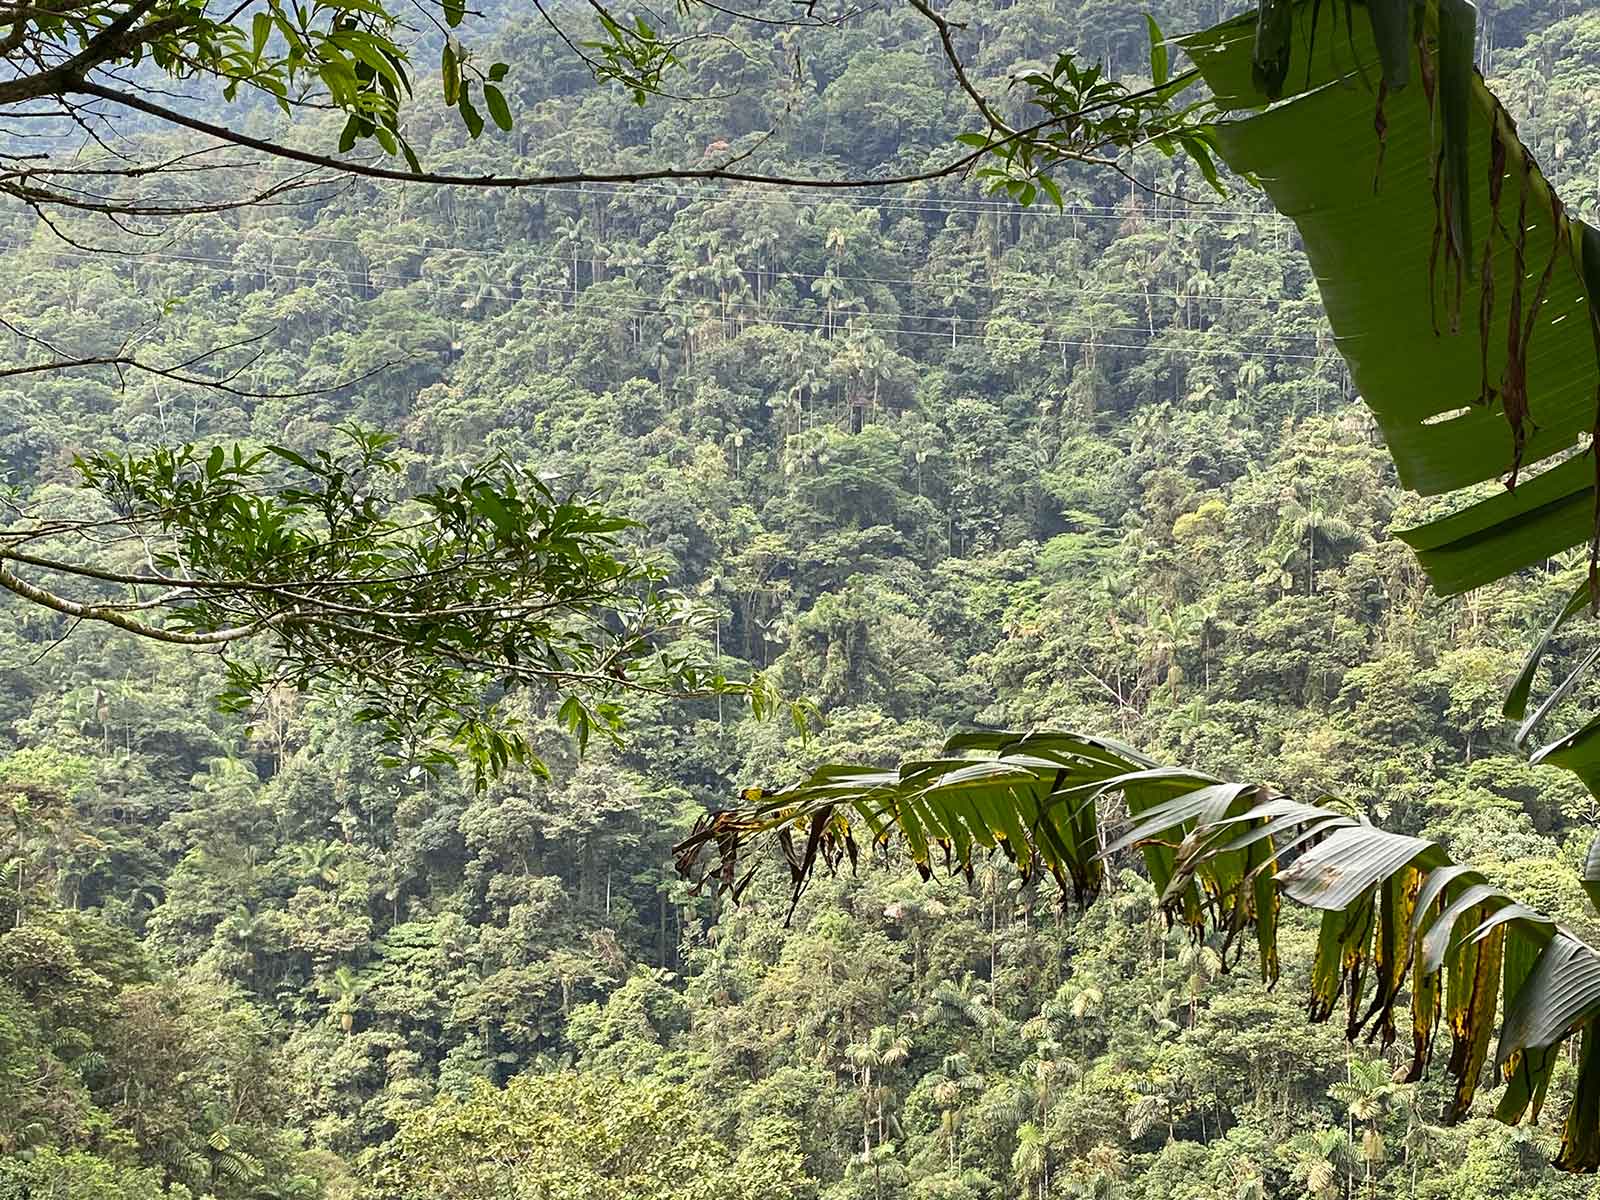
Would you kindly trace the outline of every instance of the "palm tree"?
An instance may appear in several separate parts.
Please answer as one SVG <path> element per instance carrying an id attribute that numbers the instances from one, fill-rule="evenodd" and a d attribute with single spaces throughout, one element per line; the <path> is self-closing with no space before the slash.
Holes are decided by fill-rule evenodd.
<path id="1" fill-rule="evenodd" d="M 585 221 L 583 213 L 556 212 L 547 219 L 547 233 L 552 239 L 558 251 L 567 253 L 570 257 L 570 286 L 572 295 L 576 298 L 579 288 L 579 265 L 585 230 Z"/>
<path id="2" fill-rule="evenodd" d="M 797 384 L 783 392 L 773 393 L 767 397 L 766 404 L 773 414 L 779 435 L 779 451 L 790 434 L 789 421 L 792 416 L 794 420 L 793 434 L 799 434 L 799 420 L 802 409 L 802 392 Z"/>
<path id="3" fill-rule="evenodd" d="M 1393 1098 L 1396 1107 L 1406 1116 L 1406 1126 L 1402 1141 L 1403 1162 L 1410 1175 L 1412 1192 L 1415 1194 L 1419 1167 L 1445 1130 L 1427 1119 L 1421 1091 L 1414 1083 L 1398 1085 Z"/>
<path id="4" fill-rule="evenodd" d="M 1172 1018 L 1174 1010 L 1174 991 L 1168 988 L 1158 1000 L 1142 1006 L 1142 1012 L 1150 1023 L 1152 1031 L 1157 1041 L 1164 1041 L 1176 1034 L 1180 1027 Z"/>
<path id="5" fill-rule="evenodd" d="M 865 1149 L 856 1157 L 856 1161 L 872 1171 L 876 1200 L 882 1200 L 883 1192 L 883 1178 L 886 1171 L 890 1174 L 892 1180 L 905 1175 L 895 1155 L 895 1144 L 891 1142 L 880 1142 L 877 1146 Z"/>
<path id="6" fill-rule="evenodd" d="M 938 436 L 938 429 L 933 423 L 919 420 L 916 424 L 910 426 L 903 438 L 903 445 L 914 462 L 917 496 L 924 495 L 924 474 L 926 463 L 939 453 Z"/>
<path id="7" fill-rule="evenodd" d="M 1023 1025 L 1022 1036 L 1033 1043 L 1032 1052 L 1023 1062 L 1020 1069 L 1024 1085 L 1031 1094 L 1038 1118 L 1040 1135 L 1045 1141 L 1043 1164 L 1044 1186 L 1048 1187 L 1049 1159 L 1047 1144 L 1049 1135 L 1053 1086 L 1058 1078 L 1069 1081 L 1077 1073 L 1074 1064 L 1060 1057 L 1061 1048 L 1054 1036 L 1059 1024 L 1051 1015 L 1041 1014 Z"/>
<path id="8" fill-rule="evenodd" d="M 841 225 L 830 226 L 826 233 L 824 239 L 825 248 L 829 256 L 836 263 L 843 260 L 850 240 L 850 231 Z"/>
<path id="9" fill-rule="evenodd" d="M 1315 577 L 1319 539 L 1322 546 L 1336 546 L 1363 542 L 1366 536 L 1348 521 L 1319 507 L 1314 496 L 1304 505 L 1296 498 L 1290 497 L 1285 499 L 1280 529 L 1296 545 L 1304 544 L 1306 556 L 1307 594 L 1314 595 L 1316 590 Z"/>
<path id="10" fill-rule="evenodd" d="M 953 1171 L 960 1170 L 960 1157 L 958 1147 L 962 1098 L 968 1092 L 983 1088 L 983 1077 L 974 1071 L 967 1056 L 961 1052 L 945 1056 L 939 1072 L 929 1078 L 932 1098 L 941 1111 L 941 1137 L 946 1143 L 949 1167 Z"/>
<path id="11" fill-rule="evenodd" d="M 1352 1145 L 1355 1140 L 1355 1123 L 1359 1121 L 1365 1125 L 1358 1154 L 1364 1166 L 1366 1192 L 1371 1193 L 1373 1167 L 1383 1161 L 1386 1155 L 1386 1146 L 1378 1125 L 1379 1118 L 1386 1114 L 1400 1086 L 1393 1080 L 1390 1069 L 1382 1060 L 1347 1060 L 1347 1080 L 1332 1086 L 1329 1091 L 1330 1096 L 1347 1107 L 1350 1123 L 1347 1133 Z"/>
<path id="12" fill-rule="evenodd" d="M 1045 1139 L 1039 1128 L 1031 1122 L 1026 1122 L 1017 1129 L 1017 1146 L 1012 1157 L 1012 1171 L 1026 1194 L 1029 1188 L 1037 1188 L 1036 1195 L 1043 1200 L 1048 1186 L 1048 1152 Z"/>
<path id="13" fill-rule="evenodd" d="M 1178 652 L 1198 638 L 1204 625 L 1200 613 L 1192 606 L 1164 605 L 1150 612 L 1145 627 L 1143 656 L 1148 662 L 1149 677 L 1153 685 L 1164 680 L 1175 701 L 1183 673 L 1178 663 Z"/>
<path id="14" fill-rule="evenodd" d="M 975 289 L 974 282 L 966 277 L 952 272 L 944 275 L 932 283 L 935 290 L 935 297 L 938 307 L 950 314 L 945 318 L 950 323 L 951 350 L 956 348 L 959 329 L 962 319 L 957 310 L 962 301 L 967 300 Z"/>
<path id="15" fill-rule="evenodd" d="M 347 1037 L 352 1036 L 355 1017 L 359 1010 L 359 998 L 366 989 L 357 973 L 346 966 L 340 966 L 321 986 L 322 993 L 333 1000 L 328 1013 L 339 1025 Z"/>
<path id="16" fill-rule="evenodd" d="M 1079 1055 L 1087 1055 L 1087 1041 L 1086 1026 L 1099 1016 L 1104 1000 L 1104 993 L 1093 984 L 1086 984 L 1072 989 L 1068 984 L 1058 994 L 1058 999 L 1065 999 L 1064 993 L 1068 993 L 1070 988 L 1070 1000 L 1066 1001 L 1072 1018 L 1079 1028 Z"/>
<path id="17" fill-rule="evenodd" d="M 1146 1093 L 1137 1100 L 1128 1111 L 1127 1123 L 1130 1137 L 1137 1141 L 1160 1123 L 1166 1123 L 1169 1143 L 1175 1137 L 1170 1104 L 1166 1098 L 1152 1093 Z"/>
<path id="18" fill-rule="evenodd" d="M 734 475 L 737 479 L 741 470 L 741 452 L 750 433 L 749 429 L 739 428 L 725 435 L 723 440 L 725 445 L 731 447 L 734 461 Z"/>
<path id="19" fill-rule="evenodd" d="M 290 848 L 290 867 L 298 879 L 324 883 L 337 883 L 339 876 L 338 863 L 343 854 L 342 847 L 336 842 L 320 843 L 302 843 Z"/>
<path id="20" fill-rule="evenodd" d="M 237 906 L 233 915 L 218 930 L 238 945 L 247 980 L 253 985 L 255 981 L 257 961 L 254 947 L 265 923 L 260 915 L 253 914 L 243 904 Z"/>
<path id="21" fill-rule="evenodd" d="M 1304 1183 L 1311 1200 L 1334 1200 L 1339 1194 L 1340 1172 L 1353 1169 L 1354 1152 L 1346 1131 L 1336 1126 L 1321 1131 L 1301 1133 L 1290 1141 L 1288 1147 L 1292 1160 L 1291 1173 Z"/>
<path id="22" fill-rule="evenodd" d="M 224 1129 L 216 1129 L 206 1136 L 206 1149 L 207 1173 L 211 1180 L 238 1183 L 252 1182 L 262 1175 L 262 1168 L 255 1157 L 233 1146 L 232 1140 Z"/>
<path id="23" fill-rule="evenodd" d="M 835 331 L 835 319 L 837 306 L 845 291 L 844 283 L 838 278 L 831 263 L 821 276 L 812 281 L 810 289 L 825 305 L 825 319 L 824 330 L 825 336 L 832 337 Z"/>
<path id="24" fill-rule="evenodd" d="M 1189 1023 L 1191 1028 L 1197 1023 L 1199 1001 L 1222 969 L 1222 960 L 1215 950 L 1203 943 L 1190 943 L 1181 950 L 1177 959 L 1178 970 L 1185 974 L 1184 989 L 1189 1001 Z"/>
<path id="25" fill-rule="evenodd" d="M 993 983 L 986 985 L 967 972 L 960 981 L 942 980 L 933 987 L 923 1019 L 929 1021 L 944 1019 L 964 1022 L 981 1031 L 991 1031 L 995 1021 L 995 1011 L 993 1005 Z"/>
<path id="26" fill-rule="evenodd" d="M 666 344 L 681 347 L 684 366 L 689 369 L 693 368 L 695 357 L 695 336 L 698 324 L 698 319 L 692 307 L 685 305 L 662 309 L 664 324 L 663 339 Z"/>
<path id="27" fill-rule="evenodd" d="M 1266 367 L 1259 358 L 1248 358 L 1239 368 L 1236 374 L 1236 385 L 1240 392 L 1254 393 L 1266 380 Z"/>
<path id="28" fill-rule="evenodd" d="M 878 1142 L 881 1147 L 885 1140 L 885 1103 L 888 1093 L 881 1077 L 887 1070 L 904 1062 L 911 1052 L 910 1036 L 884 1025 L 873 1029 L 864 1040 L 849 1044 L 845 1051 L 846 1058 L 855 1066 L 862 1099 L 862 1151 L 864 1155 L 870 1151 L 874 1112 L 876 1117 Z"/>
<path id="29" fill-rule="evenodd" d="M 997 859 L 990 859 L 978 873 L 980 896 L 989 907 L 989 966 L 988 989 L 989 1010 L 987 1026 L 990 1032 L 990 1050 L 995 1049 L 995 1031 L 999 1023 L 998 998 L 1000 989 L 998 912 L 1001 897 L 1008 894 L 1009 877 Z"/>
<path id="30" fill-rule="evenodd" d="M 870 384 L 870 397 L 863 392 L 851 401 L 871 413 L 875 412 L 879 403 L 881 386 L 890 358 L 889 348 L 882 336 L 871 329 L 852 333 L 847 346 L 839 357 L 852 378 L 859 378 Z"/>
<path id="31" fill-rule="evenodd" d="M 750 290 L 745 274 L 731 254 L 721 253 L 712 258 L 706 269 L 707 279 L 717 290 L 721 321 L 727 326 L 734 322 L 732 311 L 737 302 L 749 296 Z M 724 336 L 731 336 L 733 331 L 725 328 Z"/>
<path id="32" fill-rule="evenodd" d="M 1208 595 L 1184 608 L 1184 623 L 1186 628 L 1193 629 L 1197 638 L 1203 673 L 1202 681 L 1205 688 L 1209 689 L 1211 681 L 1210 675 L 1212 640 L 1217 631 L 1230 628 L 1225 622 L 1220 621 L 1221 611 L 1221 600 L 1214 595 Z"/>

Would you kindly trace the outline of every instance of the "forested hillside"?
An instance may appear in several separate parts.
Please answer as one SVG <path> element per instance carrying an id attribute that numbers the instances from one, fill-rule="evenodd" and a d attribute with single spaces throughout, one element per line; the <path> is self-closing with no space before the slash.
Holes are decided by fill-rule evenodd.
<path id="1" fill-rule="evenodd" d="M 1 209 L 0 372 L 40 341 L 73 358 L 125 345 L 172 364 L 226 345 L 239 387 L 223 394 L 146 372 L 0 377 L 0 462 L 11 503 L 92 518 L 73 454 L 167 441 L 327 446 L 347 423 L 395 434 L 414 485 L 497 453 L 629 515 L 676 587 L 718 610 L 703 650 L 819 708 L 810 739 L 728 702 L 635 699 L 620 745 L 596 738 L 581 757 L 535 696 L 519 701 L 551 777 L 513 771 L 477 791 L 470 776 L 398 770 L 350 706 L 282 691 L 245 718 L 217 713 L 218 657 L 129 639 L 8 601 L 0 635 L 0 1199 L 549 1197 L 885 1200 L 1581 1197 L 1591 1187 L 1546 1165 L 1548 1131 L 1501 1128 L 1486 1087 L 1471 1118 L 1446 1128 L 1442 1087 L 1392 1081 L 1398 1059 L 1304 1020 L 1299 954 L 1274 992 L 1166 924 L 1132 856 L 1088 911 L 1069 909 L 998 856 L 971 880 L 867 868 L 817 883 L 792 914 L 779 872 L 730 906 L 677 878 L 669 851 L 707 809 L 831 759 L 892 762 L 967 724 L 1064 726 L 1111 734 L 1161 758 L 1340 795 L 1397 831 L 1433 836 L 1578 932 L 1600 933 L 1573 873 L 1600 820 L 1577 781 L 1526 766 L 1498 709 L 1525 650 L 1582 578 L 1583 552 L 1455 601 L 1434 599 L 1409 550 L 1389 536 L 1429 511 L 1398 482 L 1335 349 L 1291 225 L 1241 184 L 1219 199 L 1192 164 L 1149 151 L 1131 180 L 1090 169 L 1059 178 L 1065 204 L 1019 207 L 958 178 L 863 195 L 672 183 L 480 192 L 360 182 L 127 234 L 85 213 Z M 498 51 L 522 119 L 513 134 L 470 141 L 439 109 L 417 113 L 411 135 L 431 165 L 544 172 L 753 152 L 803 170 L 912 171 L 945 156 L 970 117 L 927 26 L 891 7 L 804 42 L 777 24 L 755 50 L 708 38 L 687 54 L 687 93 L 734 96 L 684 106 L 597 90 L 544 24 L 508 18 Z M 1575 214 L 1600 221 L 1600 13 L 1586 0 L 1485 0 L 1484 68 Z M 969 11 L 987 88 L 1071 44 L 1132 76 L 1147 68 L 1143 12 L 1100 0 L 1021 1 Z M 1215 0 L 1153 4 L 1163 29 L 1195 29 L 1229 15 Z"/>

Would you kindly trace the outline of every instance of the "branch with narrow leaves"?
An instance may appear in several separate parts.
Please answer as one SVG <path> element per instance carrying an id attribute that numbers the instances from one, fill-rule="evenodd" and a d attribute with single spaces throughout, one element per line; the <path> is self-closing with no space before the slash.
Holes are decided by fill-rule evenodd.
<path id="1" fill-rule="evenodd" d="M 161 448 L 146 454 L 99 453 L 77 461 L 82 478 L 112 506 L 109 519 L 22 522 L 0 531 L 0 588 L 78 622 L 98 623 L 157 642 L 218 650 L 226 668 L 223 709 L 247 714 L 273 689 L 333 691 L 353 699 L 360 719 L 376 723 L 402 763 L 434 771 L 466 759 L 480 782 L 516 763 L 540 771 L 539 759 L 506 700 L 528 690 L 553 709 L 582 747 L 593 735 L 616 736 L 633 694 L 687 701 L 735 694 L 766 716 L 779 705 L 764 679 L 733 680 L 698 646 L 703 610 L 667 588 L 661 572 L 629 545 L 635 525 L 578 496 L 558 496 L 541 480 L 505 461 L 489 462 L 463 478 L 408 496 L 391 492 L 399 469 L 389 437 L 348 426 L 336 450 Z"/>
<path id="2" fill-rule="evenodd" d="M 15 76 L 0 83 L 0 107 L 46 105 L 27 116 L 105 122 L 116 107 L 138 112 L 164 124 L 315 171 L 268 187 L 249 199 L 206 199 L 193 204 L 82 190 L 77 162 L 18 161 L 0 175 L 0 189 L 42 213 L 51 206 L 70 207 L 109 218 L 171 216 L 279 200 L 301 189 L 349 177 L 479 188 L 509 189 L 661 181 L 713 181 L 825 190 L 880 188 L 965 175 L 992 159 L 979 173 L 991 187 L 1028 202 L 1039 193 L 1060 200 L 1049 171 L 1071 161 L 1124 171 L 1126 155 L 1146 144 L 1177 147 L 1208 164 L 1200 108 L 1171 105 L 1182 84 L 1156 69 L 1156 87 L 1134 92 L 1063 55 L 1052 72 L 1026 78 L 1028 110 L 1039 118 L 1013 129 L 971 79 L 953 43 L 953 24 L 922 0 L 912 5 L 935 26 L 953 75 L 983 117 L 986 132 L 962 138 L 971 147 L 925 169 L 892 175 L 829 177 L 742 168 L 742 154 L 722 163 L 637 170 L 579 170 L 538 175 L 465 174 L 425 170 L 406 139 L 403 120 L 415 87 L 414 68 L 399 38 L 400 18 L 385 6 L 314 6 L 309 10 L 258 0 L 219 18 L 178 0 L 97 0 L 59 13 L 19 9 L 9 22 L 0 14 L 6 39 L 18 39 Z M 622 85 L 638 102 L 663 94 L 685 44 L 725 36 L 712 26 L 694 23 L 697 11 L 736 23 L 762 18 L 693 0 L 680 6 L 683 30 L 658 31 L 637 14 L 622 17 L 600 3 L 590 4 L 584 28 L 568 27 L 569 13 L 544 15 L 598 82 Z M 336 153 L 324 153 L 245 131 L 119 81 L 119 69 L 138 61 L 150 62 L 176 79 L 212 81 L 229 101 L 244 87 L 267 93 L 287 114 L 308 106 L 338 110 L 346 117 Z M 441 95 L 473 139 L 482 136 L 489 123 L 506 132 L 516 119 L 505 91 L 514 63 L 479 64 L 455 32 L 469 14 L 465 4 L 444 0 L 439 27 L 447 36 L 440 63 Z M 402 166 L 348 157 L 362 143 L 373 143 Z M 832 29 L 849 16 L 808 14 L 794 23 Z M 126 179 L 152 175 L 147 164 L 127 164 Z"/>
<path id="3" fill-rule="evenodd" d="M 1030 71 L 1013 82 L 1027 90 L 1027 109 L 1043 115 L 1015 136 L 995 130 L 961 135 L 960 142 L 985 149 L 995 162 L 974 172 L 991 194 L 1003 192 L 1026 207 L 1042 195 L 1060 208 L 1064 202 L 1052 174 L 1068 163 L 1091 161 L 1114 170 L 1143 187 L 1124 164 L 1137 151 L 1150 147 L 1171 158 L 1181 153 L 1193 162 L 1217 195 L 1226 195 L 1217 163 L 1212 125 L 1219 113 L 1210 99 L 1178 105 L 1176 99 L 1200 78 L 1196 70 L 1170 75 L 1166 46 L 1156 22 L 1150 19 L 1152 85 L 1138 90 L 1108 76 L 1100 64 L 1083 64 L 1070 52 L 1061 53 L 1048 71 Z"/>

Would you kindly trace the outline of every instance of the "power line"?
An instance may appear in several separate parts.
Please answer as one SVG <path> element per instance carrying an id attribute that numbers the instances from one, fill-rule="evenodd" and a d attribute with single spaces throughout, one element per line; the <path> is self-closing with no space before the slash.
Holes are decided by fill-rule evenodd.
<path id="1" fill-rule="evenodd" d="M 619 196 L 644 195 L 698 202 L 706 200 L 736 198 L 741 203 L 785 204 L 800 207 L 837 206 L 856 208 L 916 209 L 981 215 L 995 213 L 1062 219 L 1076 217 L 1081 220 L 1256 221 L 1292 230 L 1292 221 L 1274 212 L 1220 204 L 1214 207 L 1194 207 L 1178 212 L 1143 211 L 1130 213 L 1124 205 L 1086 205 L 1073 203 L 1060 210 L 1047 205 L 1023 207 L 1010 200 L 924 198 L 888 193 L 870 196 L 856 191 L 848 197 L 775 192 L 722 181 L 695 181 L 680 188 L 661 184 L 589 184 L 581 186 L 554 185 L 537 189 L 539 194 L 554 193 Z M 695 196 L 693 191 L 724 193 L 721 197 Z"/>
<path id="2" fill-rule="evenodd" d="M 1274 360 L 1318 361 L 1326 355 L 1275 351 L 1248 351 L 1233 347 L 1182 347 L 1076 339 L 1040 337 L 1038 347 L 1136 351 L 1198 357 L 1231 354 Z M 318 283 L 317 272 L 296 267 L 292 274 L 267 268 L 241 265 L 230 260 L 156 252 L 128 255 L 117 262 L 151 259 L 181 262 L 198 270 L 252 274 L 302 283 Z M 871 333 L 948 340 L 995 342 L 1010 345 L 1028 344 L 1030 339 L 1001 334 L 952 332 L 913 328 L 870 326 Z M 587 291 L 532 285 L 505 285 L 503 290 L 518 293 L 520 299 L 538 299 L 526 293 L 549 293 L 551 303 L 575 310 L 588 295 Z M 699 312 L 699 306 L 683 305 L 644 308 L 605 301 L 605 311 L 628 316 L 654 316 L 687 315 Z M 802 330 L 821 330 L 832 334 L 850 326 L 756 315 L 748 324 Z M 428 284 L 437 294 L 476 298 L 478 289 L 432 284 L 422 276 L 392 277 L 399 282 Z M 920 314 L 857 313 L 848 314 L 848 318 L 919 319 L 945 320 Z M 63 257 L 104 260 L 103 256 L 87 252 L 52 251 Z M 737 315 L 704 314 L 704 320 L 738 320 Z M 1204 331 L 1191 331 L 1243 341 L 1239 335 Z M 1137 327 L 1125 326 L 1106 329 L 1107 335 L 1132 331 Z M 1257 341 L 1304 335 L 1258 335 Z M 1028 329 L 1041 332 L 1048 327 L 1017 322 Z M 340 271 L 346 283 L 361 282 Z"/>
<path id="3" fill-rule="evenodd" d="M 447 252 L 475 257 L 492 258 L 518 253 L 511 247 L 503 244 L 491 249 L 477 249 L 445 243 L 423 246 L 394 242 L 378 242 L 305 233 L 283 233 L 267 230 L 251 230 L 252 234 L 280 240 L 309 241 L 356 246 L 379 246 L 422 253 Z M 1192 303 L 1246 303 L 1279 304 L 1285 302 L 1308 302 L 1310 298 L 1286 296 L 1203 296 L 1185 292 L 1143 291 L 1123 291 L 1080 288 L 1067 290 L 1064 294 L 1093 297 L 1152 298 L 1180 300 Z M 939 286 L 945 281 L 918 279 L 914 277 L 891 277 L 765 270 L 757 267 L 757 273 L 777 278 L 812 280 L 828 277 L 848 282 L 877 283 L 896 286 Z M 962 279 L 964 287 L 1006 294 L 1034 294 L 1040 290 L 1030 285 L 987 283 L 983 281 Z M 611 269 L 624 271 L 636 267 L 678 269 L 687 265 L 669 260 L 630 260 L 607 264 Z M 569 258 L 544 254 L 530 256 L 539 261 L 565 264 Z"/>
<path id="4" fill-rule="evenodd" d="M 242 264 L 228 259 L 163 252 L 144 252 L 123 256 L 132 259 L 152 259 L 185 263 L 201 269 L 258 274 L 296 282 L 318 283 L 328 267 L 295 267 L 289 272 Z M 332 268 L 345 284 L 354 287 L 380 282 L 395 285 L 426 284 L 435 294 L 476 298 L 482 288 L 449 286 L 433 282 L 423 275 L 373 274 L 356 275 L 336 266 Z M 573 308 L 594 289 L 573 289 L 564 285 L 509 284 L 487 285 L 521 299 L 534 298 L 530 294 L 551 295 Z M 843 316 L 854 318 L 940 322 L 970 319 L 923 312 L 887 312 L 867 310 L 847 310 Z M 649 310 L 629 309 L 608 301 L 609 308 L 650 316 L 695 311 L 695 305 L 669 302 L 659 295 L 647 298 L 673 306 Z M 879 330 L 917 336 L 925 334 L 939 338 L 992 336 L 987 334 L 955 334 L 942 330 Z M 1317 335 L 1274 333 L 1254 335 L 1262 340 L 1317 341 Z M 1024 328 L 1045 333 L 1050 326 L 1008 318 Z M 102 257 L 90 252 L 53 252 L 65 257 L 89 259 Z M 771 317 L 758 317 L 757 323 L 782 325 L 788 323 Z M 1098 342 L 1061 342 L 1057 338 L 1048 344 L 1105 345 Z M 1108 333 L 1133 331 L 1137 326 L 1110 327 Z M 819 322 L 813 327 L 833 330 L 839 326 Z M 701 304 L 722 304 L 714 298 L 703 297 Z M 1211 329 L 1184 332 L 1212 333 Z M 748 304 L 744 299 L 733 303 Z"/>

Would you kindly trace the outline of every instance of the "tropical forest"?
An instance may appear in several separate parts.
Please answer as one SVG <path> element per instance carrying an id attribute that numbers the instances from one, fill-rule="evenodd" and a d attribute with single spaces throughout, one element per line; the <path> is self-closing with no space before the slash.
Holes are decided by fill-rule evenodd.
<path id="1" fill-rule="evenodd" d="M 626 7 L 590 0 L 0 0 L 0 1200 L 1576 1200 L 1596 1194 L 1600 1149 L 1600 592 L 1600 4 L 1579 0 L 683 0 Z"/>

